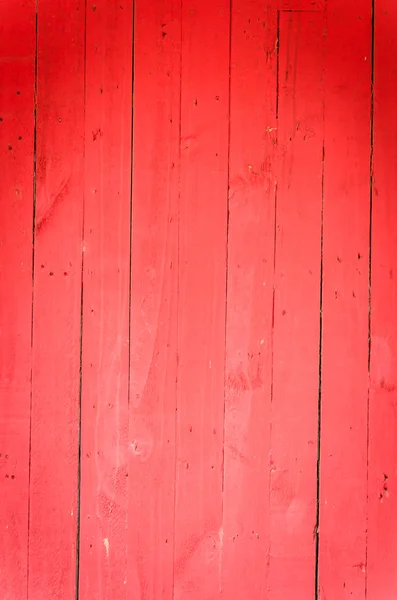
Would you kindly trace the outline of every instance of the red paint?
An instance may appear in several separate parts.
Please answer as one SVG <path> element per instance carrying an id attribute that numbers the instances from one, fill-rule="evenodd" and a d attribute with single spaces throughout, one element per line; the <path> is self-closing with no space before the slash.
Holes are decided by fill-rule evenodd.
<path id="1" fill-rule="evenodd" d="M 175 461 L 178 277 L 178 241 L 180 94 L 180 53 L 181 23 L 180 2 L 175 0 L 148 2 L 141 0 L 135 6 L 134 109 L 134 144 L 133 163 L 132 264 L 129 439 L 128 557 L 127 586 L 129 598 L 162 598 L 171 600 L 173 596 Z"/>
<path id="2" fill-rule="evenodd" d="M 395 57 L 395 42 L 392 32 L 397 20 L 396 6 L 392 2 L 384 1 L 376 4 L 375 25 L 374 106 L 373 185 L 371 331 L 370 407 L 368 537 L 368 557 L 367 578 L 368 600 L 379 598 L 392 599 L 397 582 L 397 575 L 394 566 L 396 555 L 396 489 L 397 475 L 395 459 L 397 449 L 396 426 L 397 389 L 396 368 L 397 347 L 396 328 L 396 231 L 393 225 L 396 213 L 395 195 L 396 191 L 396 133 L 397 122 L 395 112 L 392 107 L 392 100 L 396 90 L 397 63 Z"/>
<path id="3" fill-rule="evenodd" d="M 227 299 L 225 416 L 224 513 L 223 520 L 222 589 L 225 597 L 267 598 L 269 550 L 269 460 L 272 365 L 272 323 L 274 267 L 275 157 L 277 145 L 276 95 L 277 85 L 277 13 L 270 4 L 266 8 L 261 0 L 235 2 L 232 23 L 231 84 L 229 182 L 228 294 Z M 264 48 L 257 42 L 260 37 L 264 40 Z"/>
<path id="4" fill-rule="evenodd" d="M 204 4 L 199 0 L 182 4 L 180 186 L 179 229 L 178 337 L 176 469 L 174 577 L 174 600 L 210 599 L 219 595 L 221 587 L 221 554 L 223 538 L 222 520 L 223 500 L 223 449 L 226 271 L 228 183 L 229 103 L 229 0 L 217 0 Z"/>
<path id="5" fill-rule="evenodd" d="M 292 596 L 303 599 L 314 596 L 316 503 L 316 470 L 318 425 L 320 293 L 322 192 L 323 123 L 324 15 L 320 13 L 282 13 L 280 17 L 279 59 L 278 145 L 277 194 L 275 225 L 275 253 L 273 365 L 270 454 L 270 472 L 271 478 L 269 532 L 269 598 L 281 599 Z"/>
<path id="6" fill-rule="evenodd" d="M 361 0 L 344 13 L 345 2 L 333 0 L 334 8 L 327 16 L 325 91 L 324 232 L 323 277 L 322 403 L 319 574 L 320 598 L 335 600 L 343 598 L 365 598 L 366 580 L 367 474 L 368 325 L 370 197 L 371 1 Z"/>
<path id="7" fill-rule="evenodd" d="M 131 137 L 132 49 L 132 3 L 127 1 L 122 4 L 97 1 L 96 10 L 87 10 L 86 37 L 85 164 L 82 366 L 81 480 L 80 501 L 80 563 L 79 570 L 80 598 L 117 598 L 121 600 L 126 597 L 128 450 L 128 399 L 130 243 Z"/>
<path id="8" fill-rule="evenodd" d="M 76 562 L 78 503 L 78 466 L 81 302 L 83 201 L 84 103 L 84 3 L 79 0 L 67 0 L 55 11 L 46 0 L 38 0 L 38 55 L 36 139 L 37 147 L 37 168 L 34 245 L 32 396 L 30 467 L 29 540 L 29 567 L 28 598 L 43 599 L 50 597 L 72 600 L 76 593 Z"/>
<path id="9" fill-rule="evenodd" d="M 232 0 L 208 0 L 64 1 L 55 9 L 46 1 L 17 0 L 4 0 L 0 19 L 0 395 L 0 597 L 5 599 L 168 600 L 308 600 L 384 600 L 395 597 L 396 376 L 394 199 L 396 188 L 394 96 L 396 72 L 393 29 L 397 14 L 390 0 L 375 3 L 375 36 L 372 40 L 371 1 L 313 0 Z M 374 40 L 374 73 L 370 60 Z"/>
<path id="10" fill-rule="evenodd" d="M 0 598 L 27 598 L 28 539 L 29 465 L 31 350 L 32 274 L 33 167 L 34 103 L 35 25 L 34 2 L 17 1 L 13 6 L 15 11 L 21 14 L 18 20 L 9 18 L 10 10 L 3 2 L 0 8 L 0 157 L 1 170 L 0 185 L 0 499 Z"/>
<path id="11" fill-rule="evenodd" d="M 319 11 L 323 12 L 324 11 L 327 0 L 268 0 L 269 4 L 276 7 L 280 12 L 287 11 L 299 12 L 300 11 L 314 12 Z"/>

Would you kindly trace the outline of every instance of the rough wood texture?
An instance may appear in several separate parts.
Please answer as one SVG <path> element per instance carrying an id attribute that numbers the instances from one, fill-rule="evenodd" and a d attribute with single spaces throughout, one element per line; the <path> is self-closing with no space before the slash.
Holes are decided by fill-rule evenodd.
<path id="1" fill-rule="evenodd" d="M 76 594 L 76 571 L 78 522 L 80 350 L 83 211 L 84 187 L 84 53 L 85 25 L 84 2 L 80 0 L 65 0 L 55 11 L 47 0 L 38 0 L 38 34 L 36 195 L 34 233 L 34 264 L 31 444 L 29 520 L 30 524 L 28 597 L 42 600 L 52 597 L 73 600 Z"/>
<path id="2" fill-rule="evenodd" d="M 320 13 L 299 12 L 293 13 L 285 12 L 280 15 L 279 42 L 279 65 L 277 197 L 275 223 L 275 255 L 273 361 L 270 456 L 271 487 L 270 491 L 269 598 L 280 600 L 290 596 L 302 600 L 314 596 L 316 499 L 317 491 L 316 474 L 318 419 L 321 250 L 323 125 L 324 15 Z"/>
<path id="3" fill-rule="evenodd" d="M 397 210 L 396 198 L 397 182 L 397 120 L 393 102 L 397 91 L 397 64 L 393 31 L 397 23 L 397 12 L 395 3 L 385 0 L 376 3 L 375 28 L 373 155 L 372 226 L 371 358 L 370 365 L 369 474 L 367 600 L 392 599 L 397 585 L 397 572 L 394 566 L 397 554 L 396 488 L 397 474 L 395 458 L 397 451 L 397 429 L 396 412 L 397 390 L 397 340 L 396 317 L 397 232 L 395 226 Z"/>
<path id="4" fill-rule="evenodd" d="M 182 41 L 180 170 L 179 246 L 178 354 L 176 467 L 175 482 L 175 563 L 174 600 L 209 600 L 221 592 L 221 551 L 222 547 L 224 384 L 228 173 L 229 53 L 230 25 L 229 0 L 220 0 L 204 3 L 199 0 L 182 3 Z"/>
<path id="5" fill-rule="evenodd" d="M 5 2 L 0 5 L 0 187 L 0 499 L 0 598 L 26 598 L 28 567 L 28 532 L 30 412 L 32 283 L 33 172 L 34 166 L 34 120 L 36 25 L 34 1 L 16 0 L 12 12 Z M 10 17 L 14 10 L 16 16 Z"/>
<path id="6" fill-rule="evenodd" d="M 232 18 L 231 78 L 229 190 L 228 283 L 227 306 L 225 396 L 225 435 L 223 544 L 222 559 L 222 587 L 225 597 L 266 597 L 268 581 L 269 515 L 269 455 L 272 367 L 272 322 L 274 266 L 274 221 L 276 184 L 274 172 L 277 137 L 277 12 L 271 2 L 241 0 L 235 3 Z M 263 40 L 264 47 L 258 43 L 258 38 Z"/>
<path id="7" fill-rule="evenodd" d="M 322 401 L 320 492 L 319 588 L 321 598 L 335 600 L 345 597 L 365 598 L 366 573 L 368 376 L 369 249 L 370 231 L 370 166 L 371 86 L 371 0 L 361 0 L 344 11 L 346 3 L 341 0 L 331 0 L 327 17 L 325 93 L 324 228 L 323 284 Z"/>
<path id="8" fill-rule="evenodd" d="M 181 47 L 181 14 L 179 1 L 171 0 L 148 2 L 142 0 L 135 2 L 135 49 L 133 186 L 130 378 L 128 549 L 128 597 L 171 600 L 173 596 L 174 566 L 174 523 L 177 357 L 179 167 Z"/>
<path id="9" fill-rule="evenodd" d="M 87 10 L 86 53 L 85 170 L 82 359 L 82 388 L 80 524 L 80 552 L 79 579 L 81 599 L 104 598 L 121 600 L 126 597 L 127 532 L 128 436 L 129 290 L 130 280 L 131 141 L 132 47 L 132 2 L 127 1 L 122 4 L 97 1 L 96 10 Z"/>
<path id="10" fill-rule="evenodd" d="M 397 192 L 396 43 L 397 12 L 391 0 L 218 0 L 63 0 L 55 6 L 47 0 L 2 0 L 0 16 L 0 600 L 219 600 L 394 600 L 396 584 L 395 454 L 396 334 L 395 196 Z"/>

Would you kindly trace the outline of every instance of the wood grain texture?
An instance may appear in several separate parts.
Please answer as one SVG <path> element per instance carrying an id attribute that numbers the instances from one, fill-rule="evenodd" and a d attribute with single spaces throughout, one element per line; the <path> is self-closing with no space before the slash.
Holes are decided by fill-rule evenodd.
<path id="1" fill-rule="evenodd" d="M 269 598 L 276 599 L 292 597 L 304 599 L 314 596 L 316 501 L 316 476 L 318 417 L 320 298 L 322 191 L 323 123 L 324 17 L 321 13 L 287 13 L 280 15 L 277 198 L 275 225 L 275 252 L 273 378 L 270 457 L 271 461 Z"/>
<path id="2" fill-rule="evenodd" d="M 50 597 L 71 600 L 76 596 L 76 560 L 79 435 L 80 341 L 83 192 L 84 116 L 84 68 L 85 6 L 83 0 L 66 0 L 59 5 L 57 11 L 45 0 L 38 0 L 38 38 L 37 185 L 35 231 L 32 384 L 32 416 L 29 563 L 29 598 L 40 600 Z"/>
<path id="3" fill-rule="evenodd" d="M 225 331 L 227 216 L 228 174 L 230 0 L 184 0 L 182 7 L 181 139 L 181 173 L 178 327 L 177 440 L 175 550 L 175 600 L 209 600 L 219 595 L 221 582 L 223 454 Z"/>
<path id="4" fill-rule="evenodd" d="M 17 0 L 12 7 L 20 17 L 12 19 L 4 2 L 0 6 L 0 160 L 1 167 L 0 188 L 0 499 L 0 597 L 25 599 L 27 595 L 28 547 L 29 444 L 30 428 L 32 273 L 33 176 L 34 160 L 34 100 L 35 78 L 36 26 L 34 1 Z"/>
<path id="5" fill-rule="evenodd" d="M 131 330 L 130 392 L 128 546 L 128 597 L 146 600 L 173 599 L 175 441 L 177 354 L 179 175 L 181 28 L 180 0 L 156 0 L 150 3 L 140 0 L 135 4 L 135 34 L 134 130 L 132 247 Z"/>
<path id="6" fill-rule="evenodd" d="M 85 165 L 84 237 L 82 372 L 81 491 L 80 496 L 80 557 L 79 568 L 80 598 L 101 599 L 126 598 L 127 538 L 128 428 L 130 236 L 131 174 L 132 21 L 132 2 L 112 3 L 103 0 L 87 11 L 86 54 Z"/>
<path id="7" fill-rule="evenodd" d="M 319 562 L 319 597 L 329 600 L 365 597 L 367 506 L 367 408 L 368 386 L 368 284 L 370 196 L 371 40 L 371 0 L 361 0 L 344 12 L 345 2 L 332 0 L 328 4 L 325 115 L 324 216 L 323 325 L 322 360 L 322 415 Z"/>
<path id="8" fill-rule="evenodd" d="M 272 0 L 273 4 L 281 11 L 290 11 L 297 12 L 301 11 L 310 12 L 318 11 L 323 12 L 325 11 L 326 5 L 327 0 Z"/>
<path id="9" fill-rule="evenodd" d="M 267 598 L 269 547 L 269 457 L 272 368 L 272 327 L 274 260 L 274 223 L 276 188 L 275 173 L 275 158 L 277 142 L 277 13 L 272 2 L 264 3 L 260 0 L 242 1 L 233 4 L 231 36 L 231 78 L 228 270 L 225 395 L 225 464 L 222 569 L 222 593 L 225 598 Z"/>
<path id="10" fill-rule="evenodd" d="M 395 567 L 397 552 L 396 493 L 397 473 L 395 460 L 397 449 L 396 403 L 397 379 L 396 279 L 397 269 L 395 220 L 397 212 L 396 198 L 397 182 L 397 120 L 393 101 L 397 91 L 396 39 L 393 33 L 397 23 L 397 7 L 393 2 L 383 0 L 376 3 L 375 21 L 374 106 L 372 229 L 372 268 L 370 394 L 369 446 L 368 537 L 367 600 L 382 598 L 390 600 L 394 597 L 397 584 L 397 573 Z"/>
<path id="11" fill-rule="evenodd" d="M 397 188 L 395 27 L 397 11 L 390 0 L 122 0 L 61 0 L 2 0 L 0 16 L 0 600 L 219 600 L 394 600 L 396 585 L 396 386 L 395 193 Z"/>

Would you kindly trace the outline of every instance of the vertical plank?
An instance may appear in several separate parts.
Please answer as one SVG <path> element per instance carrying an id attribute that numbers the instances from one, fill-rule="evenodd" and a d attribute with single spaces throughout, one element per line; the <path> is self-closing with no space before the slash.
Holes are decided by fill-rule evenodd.
<path id="1" fill-rule="evenodd" d="M 218 596 L 221 582 L 220 549 L 223 541 L 222 518 L 225 327 L 227 222 L 228 159 L 230 0 L 184 0 L 182 5 L 181 172 L 179 303 L 178 321 L 178 391 L 175 555 L 175 600 L 190 599 L 210 600 Z"/>
<path id="2" fill-rule="evenodd" d="M 38 0 L 37 195 L 36 199 L 33 328 L 31 467 L 29 563 L 29 597 L 39 600 L 54 597 L 64 600 L 74 599 L 76 594 L 76 558 L 79 431 L 80 331 L 83 192 L 84 112 L 84 38 L 85 6 L 83 0 L 64 0 L 55 10 L 48 0 Z"/>
<path id="3" fill-rule="evenodd" d="M 275 273 L 273 371 L 273 390 L 271 420 L 271 451 L 269 598 L 276 599 L 294 598 L 303 600 L 314 596 L 315 585 L 315 539 L 317 483 L 316 474 L 318 421 L 321 241 L 322 195 L 323 127 L 324 14 L 319 13 L 286 13 L 280 15 L 278 146 L 279 157 L 275 239 Z"/>
<path id="4" fill-rule="evenodd" d="M 173 550 L 174 502 L 177 335 L 179 158 L 180 106 L 180 59 L 181 31 L 180 0 L 140 0 L 135 3 L 135 26 L 133 190 L 133 200 L 130 393 L 128 546 L 129 550 L 128 583 L 128 597 L 149 600 L 171 600 L 173 596 Z"/>
<path id="5" fill-rule="evenodd" d="M 2 167 L 0 182 L 0 498 L 0 597 L 25 599 L 27 595 L 28 505 L 29 483 L 30 393 L 31 363 L 32 262 L 33 184 L 35 59 L 36 43 L 35 3 L 30 0 L 18 0 L 11 6 L 4 2 L 0 6 L 0 163 Z"/>
<path id="6" fill-rule="evenodd" d="M 371 81 L 371 0 L 361 0 L 347 9 L 343 0 L 330 0 L 328 8 L 325 115 L 324 234 L 322 378 L 322 425 L 321 448 L 319 569 L 320 597 L 329 600 L 345 598 L 365 598 L 367 504 L 367 406 L 368 384 L 368 283 L 370 147 Z"/>
<path id="7" fill-rule="evenodd" d="M 231 39 L 231 60 L 229 212 L 228 273 L 226 348 L 225 463 L 222 574 L 222 592 L 226 598 L 267 598 L 267 571 L 269 539 L 269 449 L 272 368 L 272 326 L 274 265 L 275 157 L 277 141 L 276 107 L 277 103 L 277 13 L 272 2 L 237 0 L 233 4 Z"/>
<path id="8" fill-rule="evenodd" d="M 397 215 L 396 195 L 397 185 L 397 120 L 394 101 L 397 91 L 397 70 L 395 30 L 397 23 L 397 6 L 389 0 L 378 0 L 375 5 L 374 138 L 373 154 L 374 170 L 372 237 L 372 265 L 370 409 L 368 537 L 368 600 L 380 598 L 391 600 L 395 595 L 397 587 L 397 574 L 395 566 L 397 555 L 396 487 L 397 481 L 396 457 L 397 453 L 397 427 L 396 423 L 397 385 L 396 275 L 397 271 L 395 219 Z"/>
<path id="9" fill-rule="evenodd" d="M 127 479 L 129 325 L 131 152 L 132 84 L 132 0 L 113 3 L 100 0 L 87 10 L 86 55 L 85 181 L 82 370 L 81 496 L 80 507 L 80 597 L 87 600 L 126 597 L 127 537 Z"/>

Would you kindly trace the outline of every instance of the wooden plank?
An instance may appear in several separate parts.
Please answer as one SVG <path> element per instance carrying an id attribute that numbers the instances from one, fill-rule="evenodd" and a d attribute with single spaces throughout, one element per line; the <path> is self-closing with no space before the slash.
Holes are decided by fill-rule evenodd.
<path id="1" fill-rule="evenodd" d="M 324 11 L 326 7 L 326 0 L 276 0 L 278 9 L 281 11 Z"/>
<path id="2" fill-rule="evenodd" d="M 322 377 L 322 412 L 319 557 L 319 597 L 331 600 L 365 596 L 367 505 L 367 406 L 368 384 L 368 287 L 370 143 L 371 83 L 371 0 L 361 0 L 347 10 L 344 0 L 331 0 L 328 5 L 325 117 L 324 241 Z"/>
<path id="3" fill-rule="evenodd" d="M 86 55 L 85 181 L 83 308 L 82 369 L 82 413 L 80 531 L 80 599 L 126 598 L 127 539 L 128 415 L 130 243 L 131 145 L 132 91 L 132 0 L 114 3 L 98 0 L 87 12 Z"/>
<path id="4" fill-rule="evenodd" d="M 162 599 L 173 599 L 173 553 L 175 446 L 177 342 L 179 158 L 180 108 L 180 58 L 181 21 L 179 0 L 140 0 L 135 3 L 135 32 L 133 202 L 130 395 L 128 546 L 129 559 L 127 585 L 129 598 Z"/>
<path id="5" fill-rule="evenodd" d="M 0 499 L 0 597 L 25 599 L 27 595 L 28 505 L 29 483 L 30 393 L 31 363 L 32 262 L 33 184 L 35 61 L 36 35 L 35 3 L 31 1 L 17 0 L 11 8 L 3 2 L 0 6 L 0 162 L 2 168 L 0 183 Z"/>
<path id="6" fill-rule="evenodd" d="M 369 438 L 369 478 L 367 594 L 368 600 L 380 598 L 390 599 L 394 597 L 397 586 L 397 574 L 395 566 L 397 555 L 396 487 L 397 475 L 395 458 L 397 453 L 397 425 L 396 421 L 397 381 L 396 276 L 397 272 L 396 241 L 396 225 L 397 208 L 395 200 L 397 185 L 397 118 L 393 101 L 397 92 L 397 70 L 395 30 L 397 23 L 397 6 L 389 0 L 381 0 L 375 3 L 374 124 L 374 171 L 372 233 L 372 288 L 371 311 L 371 376 Z"/>
<path id="7" fill-rule="evenodd" d="M 269 537 L 269 450 L 272 368 L 272 327 L 274 266 L 275 158 L 277 139 L 277 12 L 271 2 L 239 0 L 234 2 L 232 17 L 230 139 L 228 279 L 226 346 L 225 464 L 222 575 L 222 593 L 227 598 L 267 598 L 267 576 Z"/>
<path id="8" fill-rule="evenodd" d="M 230 0 L 215 0 L 204 3 L 200 0 L 185 0 L 182 5 L 181 182 L 179 275 L 178 348 L 179 365 L 178 375 L 175 562 L 175 600 L 190 599 L 210 600 L 218 596 L 221 582 L 223 454 L 226 271 L 228 167 Z"/>
<path id="9" fill-rule="evenodd" d="M 79 427 L 80 337 L 83 189 L 84 114 L 84 38 L 85 6 L 83 0 L 65 0 L 55 10 L 47 0 L 38 0 L 38 93 L 37 132 L 37 186 L 35 232 L 32 407 L 29 566 L 29 597 L 39 600 L 53 597 L 71 600 L 76 596 L 76 558 Z"/>
<path id="10" fill-rule="evenodd" d="M 280 14 L 278 145 L 279 155 L 275 236 L 275 273 L 273 367 L 273 386 L 271 418 L 270 557 L 268 586 L 270 599 L 306 599 L 314 596 L 315 571 L 316 475 L 318 420 L 321 244 L 322 200 L 323 120 L 324 16 L 320 13 L 297 13 Z"/>

